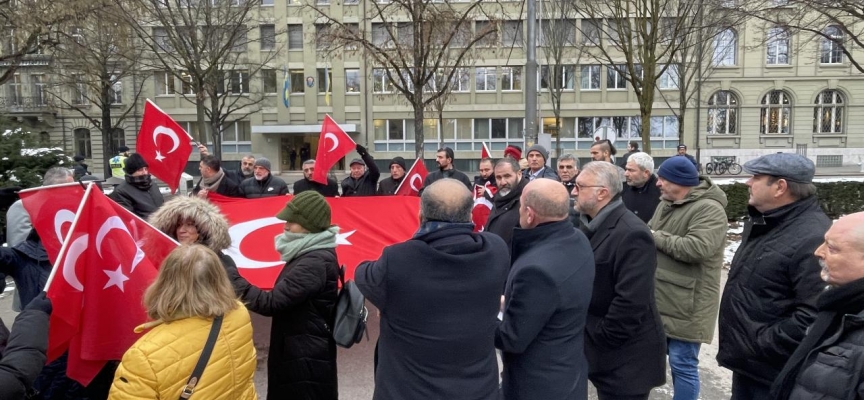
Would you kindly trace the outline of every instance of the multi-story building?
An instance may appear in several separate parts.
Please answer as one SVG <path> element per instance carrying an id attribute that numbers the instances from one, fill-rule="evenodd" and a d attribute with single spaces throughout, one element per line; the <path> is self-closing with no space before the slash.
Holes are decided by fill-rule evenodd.
<path id="1" fill-rule="evenodd" d="M 677 88 L 671 75 L 659 80 L 650 129 L 653 156 L 672 156 L 679 142 L 689 145 L 691 155 L 698 150 L 703 164 L 715 157 L 736 157 L 739 162 L 770 152 L 800 152 L 825 166 L 864 162 L 864 80 L 833 41 L 813 39 L 751 21 L 718 34 L 703 50 L 711 53 L 707 76 L 701 83 L 699 105 L 688 108 L 682 139 L 678 137 Z M 248 152 L 271 159 L 275 172 L 288 170 L 290 150 L 307 147 L 314 158 L 323 115 L 330 114 L 358 143 L 365 144 L 384 167 L 392 156 L 414 158 L 414 113 L 388 81 L 382 69 L 372 63 L 361 48 L 349 48 L 330 58 L 314 38 L 322 26 L 315 12 L 292 1 L 263 0 L 256 17 L 262 39 L 244 49 L 250 54 L 280 48 L 279 57 L 257 77 L 241 76 L 232 91 L 241 96 L 253 90 L 266 94 L 260 110 L 223 129 L 223 159 L 237 160 Z M 431 111 L 423 122 L 427 160 L 441 144 L 455 149 L 458 169 L 473 170 L 480 155 L 481 143 L 487 142 L 496 156 L 509 144 L 524 145 L 525 90 L 524 86 L 525 24 L 517 18 L 498 22 L 501 33 L 479 44 L 475 61 L 457 74 L 441 126 Z M 562 151 L 586 158 L 595 136 L 614 138 L 622 147 L 637 134 L 640 124 L 638 103 L 631 87 L 615 70 L 586 57 L 572 57 L 563 68 L 561 127 L 556 133 L 545 79 L 541 79 L 539 134 L 560 135 Z M 51 74 L 37 60 L 23 66 L 3 89 L 2 111 L 14 117 L 38 119 L 46 134 L 73 153 L 101 158 L 101 140 L 94 127 L 65 108 L 40 102 L 40 87 Z M 195 106 L 182 98 L 186 83 L 163 71 L 148 73 L 144 94 L 192 130 Z M 337 2 L 318 0 L 318 6 L 345 23 L 356 24 L 374 38 L 382 22 L 362 18 L 366 0 Z M 116 143 L 134 145 L 138 118 L 128 119 Z M 542 43 L 537 55 L 541 71 L 545 68 Z M 520 3 L 512 2 L 513 15 L 519 15 Z M 572 42 L 582 42 L 577 28 Z M 864 49 L 855 49 L 855 54 L 864 59 Z"/>

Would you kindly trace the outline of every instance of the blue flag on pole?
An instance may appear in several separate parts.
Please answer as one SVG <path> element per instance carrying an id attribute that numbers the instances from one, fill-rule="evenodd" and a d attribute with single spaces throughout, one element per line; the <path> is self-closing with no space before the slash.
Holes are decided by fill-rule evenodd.
<path id="1" fill-rule="evenodd" d="M 288 72 L 287 67 L 283 67 L 283 73 L 284 77 L 283 82 L 283 103 L 286 108 L 290 108 L 290 93 L 291 89 L 290 82 L 290 76 Z"/>

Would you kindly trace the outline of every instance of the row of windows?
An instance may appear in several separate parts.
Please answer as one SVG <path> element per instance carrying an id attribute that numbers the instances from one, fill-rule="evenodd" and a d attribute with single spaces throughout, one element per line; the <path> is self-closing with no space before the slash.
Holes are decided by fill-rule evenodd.
<path id="1" fill-rule="evenodd" d="M 45 106 L 49 104 L 51 96 L 56 94 L 57 86 L 50 86 L 44 74 L 30 74 L 26 76 L 29 81 L 25 83 L 21 74 L 14 74 L 6 84 L 7 104 L 15 106 L 27 105 L 38 106 Z M 92 82 L 87 82 L 84 74 L 71 76 L 69 86 L 71 103 L 75 105 L 89 105 L 90 99 L 92 89 Z M 121 79 L 115 75 L 110 75 L 109 80 L 110 85 L 109 100 L 111 105 L 123 105 L 123 85 Z M 29 87 L 29 93 L 24 89 Z"/>
<path id="2" fill-rule="evenodd" d="M 775 90 L 768 93 L 761 99 L 760 120 L 760 134 L 790 134 L 792 129 L 793 111 L 791 97 L 785 90 Z M 736 95 L 730 91 L 718 91 L 709 98 L 707 120 L 707 133 L 718 135 L 739 135 L 738 126 L 740 111 L 740 103 Z M 844 98 L 841 92 L 834 90 L 824 90 L 817 96 L 813 110 L 813 133 L 822 134 L 843 134 Z"/>
<path id="3" fill-rule="evenodd" d="M 790 40 L 790 35 L 787 29 L 782 27 L 774 27 L 767 32 L 766 43 L 766 65 L 791 65 Z M 712 65 L 717 66 L 734 66 L 738 64 L 737 52 L 738 46 L 737 32 L 733 29 L 729 28 L 719 32 L 713 39 Z M 839 27 L 832 25 L 825 28 L 819 43 L 819 59 L 821 64 L 842 64 L 844 60 L 843 46 L 844 40 L 843 32 Z"/>

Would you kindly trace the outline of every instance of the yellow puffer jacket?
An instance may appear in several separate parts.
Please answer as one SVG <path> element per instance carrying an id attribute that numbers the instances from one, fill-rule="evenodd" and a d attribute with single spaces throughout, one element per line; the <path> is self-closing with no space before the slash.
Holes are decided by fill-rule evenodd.
<path id="1" fill-rule="evenodd" d="M 154 399 L 173 400 L 178 399 L 199 358 L 210 332 L 212 319 L 193 317 L 166 323 L 155 321 L 137 327 L 136 332 L 154 328 L 139 339 L 124 355 L 115 375 L 109 395 L 111 400 L 132 399 Z M 252 328 L 249 313 L 243 305 L 238 303 L 238 308 L 228 313 L 224 318 L 220 332 L 209 361 L 190 400 L 257 400 L 253 379 L 256 363 L 256 354 L 252 339 Z"/>

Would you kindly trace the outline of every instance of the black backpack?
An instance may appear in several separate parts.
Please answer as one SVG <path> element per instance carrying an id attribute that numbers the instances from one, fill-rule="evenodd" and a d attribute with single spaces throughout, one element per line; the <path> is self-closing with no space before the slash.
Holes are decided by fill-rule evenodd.
<path id="1" fill-rule="evenodd" d="M 336 344 L 345 348 L 349 348 L 360 341 L 366 331 L 366 324 L 368 315 L 368 311 L 365 305 L 365 297 L 360 291 L 353 280 L 345 281 L 344 277 L 345 273 L 345 268 L 343 264 L 339 271 L 339 277 L 341 288 L 336 302 L 334 324 L 332 334 Z"/>

